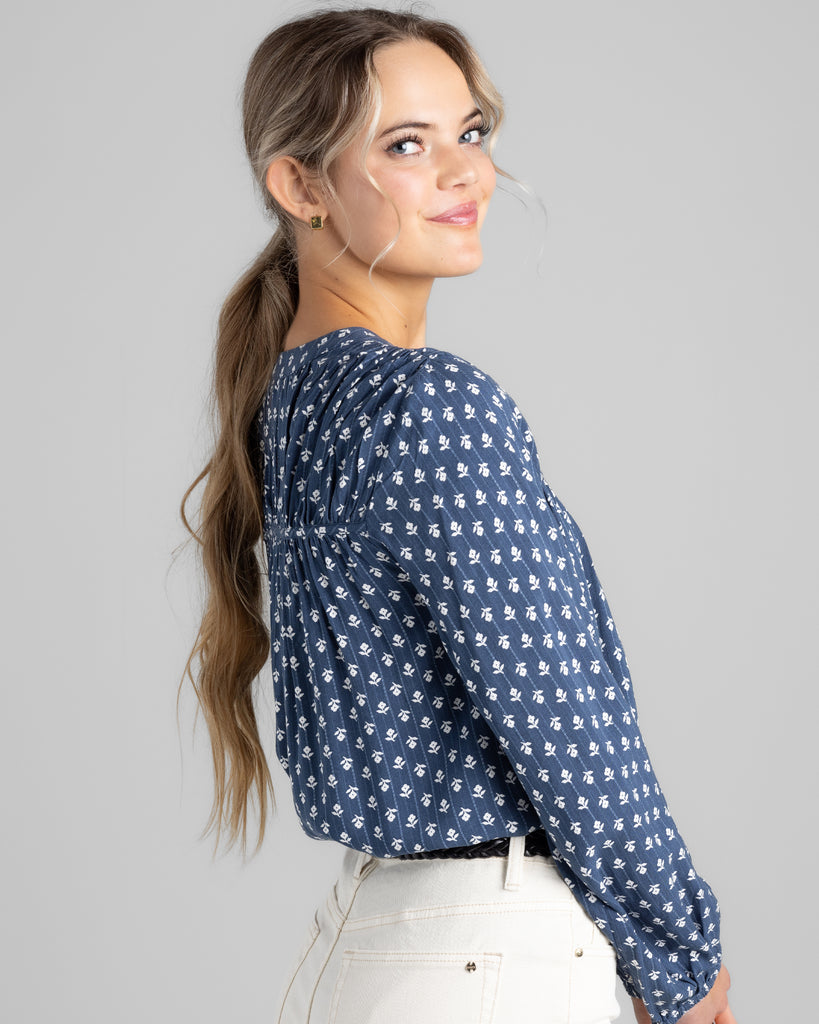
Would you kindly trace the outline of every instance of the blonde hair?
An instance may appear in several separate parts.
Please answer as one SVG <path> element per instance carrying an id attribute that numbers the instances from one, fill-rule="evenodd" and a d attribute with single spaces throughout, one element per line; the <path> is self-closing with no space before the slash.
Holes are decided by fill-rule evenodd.
<path id="1" fill-rule="evenodd" d="M 217 439 L 211 456 L 182 498 L 181 515 L 186 527 L 198 541 L 207 589 L 202 621 L 182 678 L 192 682 L 210 734 L 215 794 L 205 833 L 214 832 L 217 846 L 223 836 L 246 851 L 249 803 L 258 807 L 257 850 L 264 838 L 269 797 L 275 810 L 272 780 L 260 739 L 253 699 L 253 684 L 270 655 L 270 636 L 264 618 L 263 587 L 265 569 L 260 550 L 263 524 L 261 460 L 255 422 L 271 373 L 299 303 L 294 224 L 264 184 L 269 165 L 282 154 L 296 158 L 331 191 L 333 162 L 372 121 L 380 93 L 372 59 L 380 46 L 410 40 L 426 40 L 440 47 L 460 68 L 488 127 L 497 127 L 503 116 L 502 100 L 466 37 L 452 25 L 411 13 L 368 8 L 319 12 L 282 25 L 263 39 L 250 60 L 242 95 L 244 143 L 264 208 L 278 224 L 272 238 L 229 293 L 219 314 L 211 397 Z M 185 509 L 193 491 L 204 480 L 197 528 L 191 526 Z"/>

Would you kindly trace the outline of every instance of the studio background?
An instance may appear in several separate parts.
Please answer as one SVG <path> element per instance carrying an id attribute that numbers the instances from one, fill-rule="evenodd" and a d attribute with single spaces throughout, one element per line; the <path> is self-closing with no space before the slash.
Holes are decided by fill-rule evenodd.
<path id="1" fill-rule="evenodd" d="M 812 1005 L 815 808 L 817 237 L 817 7 L 792 0 L 584 3 L 442 0 L 432 9 L 467 29 L 508 103 L 495 159 L 546 204 L 497 193 L 484 230 L 486 263 L 476 276 L 435 285 L 426 342 L 472 359 L 508 389 L 532 425 L 547 479 L 586 533 L 629 657 L 644 735 L 667 800 L 698 867 L 720 897 L 735 1013 L 741 1024 L 804 1018 Z M 0 1018 L 17 1024 L 268 1021 L 309 919 L 340 868 L 342 848 L 306 838 L 298 827 L 287 780 L 270 749 L 278 805 L 263 852 L 245 867 L 235 855 L 215 861 L 198 835 L 210 806 L 210 762 L 203 726 L 193 735 L 195 701 L 184 690 L 177 732 L 176 689 L 196 628 L 200 596 L 195 560 L 177 516 L 179 498 L 205 458 L 209 433 L 204 411 L 217 312 L 227 291 L 269 236 L 241 146 L 239 95 L 250 53 L 271 27 L 311 6 L 252 1 L 146 0 L 138 5 L 51 2 L 7 7 L 2 16 L 3 492 L 2 878 Z M 272 740 L 272 702 L 262 680 L 263 728 Z"/>

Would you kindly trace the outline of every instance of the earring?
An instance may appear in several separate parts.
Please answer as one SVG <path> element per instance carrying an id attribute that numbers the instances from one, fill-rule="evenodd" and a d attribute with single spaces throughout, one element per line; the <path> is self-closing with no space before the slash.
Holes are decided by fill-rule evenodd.
<path id="1" fill-rule="evenodd" d="M 313 215 L 310 219 L 310 226 L 312 230 L 319 230 L 324 228 L 323 220 L 321 215 Z"/>

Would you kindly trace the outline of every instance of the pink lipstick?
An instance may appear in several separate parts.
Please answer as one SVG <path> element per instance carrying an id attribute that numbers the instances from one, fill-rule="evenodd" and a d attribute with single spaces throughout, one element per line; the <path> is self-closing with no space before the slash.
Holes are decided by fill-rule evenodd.
<path id="1" fill-rule="evenodd" d="M 474 201 L 451 208 L 436 217 L 429 218 L 432 222 L 458 226 L 467 226 L 476 223 L 478 214 L 477 206 L 477 202 Z"/>

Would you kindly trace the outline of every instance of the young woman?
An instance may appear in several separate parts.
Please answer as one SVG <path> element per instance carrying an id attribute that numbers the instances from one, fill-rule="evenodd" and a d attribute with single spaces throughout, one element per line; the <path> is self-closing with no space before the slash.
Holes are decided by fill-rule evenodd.
<path id="1" fill-rule="evenodd" d="M 254 715 L 252 685 L 272 655 L 277 755 L 292 784 L 295 804 L 306 834 L 345 846 L 341 875 L 310 925 L 277 1009 L 278 1024 L 601 1022 L 616 1017 L 615 969 L 632 996 L 638 1021 L 730 1024 L 727 974 L 721 963 L 718 905 L 677 833 L 643 746 L 623 649 L 580 529 L 543 480 L 535 444 L 518 406 L 493 380 L 466 359 L 425 344 L 426 306 L 434 279 L 470 273 L 481 264 L 480 228 L 496 183 L 490 139 L 503 114 L 500 98 L 463 34 L 446 23 L 377 10 L 323 12 L 283 26 L 264 39 L 251 60 L 244 93 L 244 139 L 257 182 L 278 226 L 269 244 L 231 293 L 220 317 L 215 376 L 220 435 L 207 467 L 199 530 L 210 595 L 189 668 L 209 726 L 217 784 L 211 826 L 246 842 L 249 801 L 258 802 L 262 840 L 270 778 Z M 269 584 L 270 632 L 262 609 Z M 256 551 L 263 538 L 265 585 Z"/>

